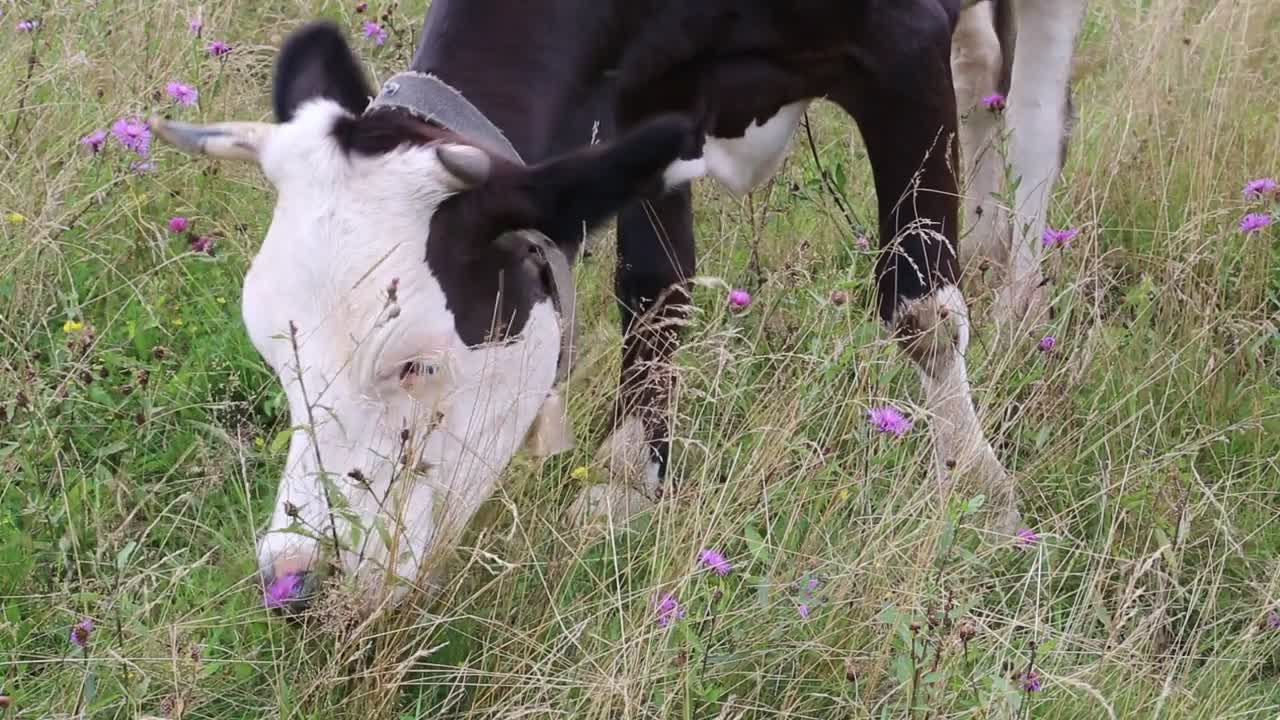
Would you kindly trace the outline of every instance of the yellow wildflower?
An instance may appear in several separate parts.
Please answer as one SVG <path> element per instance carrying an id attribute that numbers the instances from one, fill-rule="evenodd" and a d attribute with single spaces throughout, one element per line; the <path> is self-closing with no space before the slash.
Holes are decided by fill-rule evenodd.
<path id="1" fill-rule="evenodd" d="M 217 296 L 215 300 L 219 305 L 227 303 L 225 298 L 221 296 Z"/>
<path id="2" fill-rule="evenodd" d="M 570 476 L 573 480 L 580 481 L 587 480 L 589 472 L 587 466 L 578 466 L 571 471 Z"/>
<path id="3" fill-rule="evenodd" d="M 10 212 L 5 215 L 5 220 L 11 224 L 20 224 L 26 222 L 26 217 L 20 213 L 16 212 Z"/>
<path id="4" fill-rule="evenodd" d="M 64 322 L 63 329 L 64 333 L 71 333 L 79 331 L 83 329 L 83 323 L 73 320 L 68 320 Z"/>
<path id="5" fill-rule="evenodd" d="M 183 318 L 175 318 L 172 322 L 173 325 L 179 327 L 183 326 L 185 324 Z"/>

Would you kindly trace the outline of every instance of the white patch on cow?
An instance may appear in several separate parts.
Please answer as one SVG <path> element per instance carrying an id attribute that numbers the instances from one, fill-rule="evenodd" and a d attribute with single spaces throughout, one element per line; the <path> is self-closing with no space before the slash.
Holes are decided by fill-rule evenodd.
<path id="1" fill-rule="evenodd" d="M 1010 296 L 1013 302 L 1021 303 L 1032 297 L 1041 280 L 1040 261 L 1049 200 L 1061 170 L 1059 163 L 1061 143 L 1066 129 L 1066 90 L 1070 77 L 1076 37 L 1083 17 L 1086 0 L 1020 0 L 1017 9 L 1017 43 L 1012 72 L 1007 114 L 1011 134 L 1010 153 L 1013 176 L 1021 179 L 1015 194 L 1015 248 L 1011 259 Z"/>
<path id="2" fill-rule="evenodd" d="M 763 123 L 752 122 L 739 138 L 721 138 L 708 135 L 702 149 L 702 156 L 694 160 L 679 160 L 671 165 L 663 175 L 668 187 L 705 175 L 715 178 L 733 194 L 741 196 L 769 180 L 778 170 L 786 155 L 787 147 L 810 101 L 806 100 L 783 106 Z"/>
<path id="3" fill-rule="evenodd" d="M 1003 160 L 996 142 L 1001 124 L 1000 115 L 987 109 L 981 100 L 997 92 L 1002 61 L 1002 52 L 994 24 L 994 9 L 991 3 L 983 2 L 965 9 L 961 14 L 953 37 L 951 62 L 959 111 L 961 115 L 960 136 L 962 161 L 965 168 L 962 204 L 968 227 L 960 246 L 961 266 L 967 269 L 974 258 L 987 259 L 1001 267 L 1006 263 L 1009 253 L 1006 236 L 1001 230 L 1007 221 L 996 198 L 1003 175 Z"/>
<path id="4" fill-rule="evenodd" d="M 434 545 L 450 543 L 491 491 L 505 466 L 522 444 L 554 384 L 561 329 L 550 299 L 536 304 L 518 341 L 467 348 L 457 333 L 440 285 L 423 259 L 423 238 L 435 209 L 456 184 L 428 147 L 409 147 L 376 158 L 342 154 L 328 132 L 343 110 L 323 99 L 302 105 L 293 121 L 279 127 L 261 154 L 261 167 L 279 191 L 271 228 L 244 281 L 243 316 L 249 336 L 284 384 L 294 430 L 270 528 L 259 544 L 259 569 L 269 577 L 305 570 L 316 560 L 319 541 L 331 545 L 335 532 L 343 548 L 338 562 L 347 572 L 378 579 L 390 573 L 413 583 Z M 386 291 L 393 277 L 399 279 L 397 308 L 389 310 Z M 343 497 L 327 500 L 321 470 Z M 290 512 L 317 540 L 287 530 L 294 522 Z M 289 336 L 290 322 L 297 324 L 296 352 Z M 416 363 L 413 375 L 401 374 L 409 362 Z M 427 242 L 456 242 L 467 239 L 430 238 Z M 357 469 L 362 479 L 347 476 Z"/>
<path id="5" fill-rule="evenodd" d="M 663 178 L 665 190 L 681 184 L 707 175 L 707 164 L 704 158 L 700 157 L 692 160 L 678 160 L 673 163 L 664 171 Z"/>

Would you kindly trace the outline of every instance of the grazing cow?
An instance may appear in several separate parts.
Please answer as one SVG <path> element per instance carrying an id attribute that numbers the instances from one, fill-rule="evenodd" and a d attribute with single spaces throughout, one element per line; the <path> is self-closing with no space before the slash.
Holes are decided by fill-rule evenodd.
<path id="1" fill-rule="evenodd" d="M 388 80 L 373 100 L 358 63 L 334 26 L 316 23 L 290 36 L 277 61 L 274 95 L 276 123 L 229 123 L 200 127 L 156 119 L 157 134 L 184 150 L 257 162 L 278 193 L 273 224 L 244 282 L 243 313 L 252 341 L 286 386 L 295 430 L 271 526 L 259 545 L 260 570 L 273 602 L 297 597 L 299 580 L 334 546 L 339 566 L 377 583 L 389 578 L 417 579 L 432 548 L 445 547 L 484 500 L 522 440 L 547 453 L 567 447 L 557 383 L 567 367 L 572 291 L 567 265 L 579 256 L 587 229 L 619 211 L 616 289 L 624 333 L 622 379 L 613 428 L 597 455 L 615 482 L 583 492 L 573 513 L 624 513 L 652 502 L 662 491 L 670 443 L 671 360 L 687 310 L 695 259 L 689 179 L 708 175 L 740 194 L 773 176 L 808 103 L 826 97 L 853 115 L 868 149 L 879 203 L 881 254 L 876 266 L 879 315 L 918 368 L 933 429 L 938 472 L 947 477 L 970 476 L 989 489 L 1000 508 L 1013 513 L 1013 491 L 977 420 L 964 363 L 970 325 L 958 282 L 957 111 L 951 64 L 951 38 L 962 0 L 728 1 L 543 0 L 536 8 L 507 0 L 434 0 L 411 69 Z"/>

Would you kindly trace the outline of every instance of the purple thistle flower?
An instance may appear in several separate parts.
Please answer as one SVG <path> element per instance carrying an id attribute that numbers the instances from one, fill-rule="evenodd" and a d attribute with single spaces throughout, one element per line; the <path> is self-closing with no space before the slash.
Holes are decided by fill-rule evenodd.
<path id="1" fill-rule="evenodd" d="M 39 24 L 38 21 L 29 19 L 20 21 L 16 26 L 16 29 L 21 32 L 29 32 L 34 31 Z"/>
<path id="2" fill-rule="evenodd" d="M 1272 610 L 1267 616 L 1266 621 L 1267 627 L 1271 630 L 1280 630 L 1280 610 Z"/>
<path id="3" fill-rule="evenodd" d="M 189 225 L 188 219 L 182 216 L 173 216 L 168 222 L 168 229 L 174 233 L 183 233 L 188 229 Z"/>
<path id="4" fill-rule="evenodd" d="M 1042 245 L 1047 248 L 1057 245 L 1069 246 L 1072 239 L 1078 235 L 1079 231 L 1077 228 L 1058 229 L 1046 228 L 1043 233 L 1042 238 Z"/>
<path id="5" fill-rule="evenodd" d="M 1015 544 L 1023 548 L 1030 548 L 1036 545 L 1041 539 L 1037 533 L 1029 528 L 1020 528 L 1015 535 Z"/>
<path id="6" fill-rule="evenodd" d="M 672 621 L 680 619 L 684 617 L 684 610 L 679 603 L 673 594 L 667 593 L 660 600 L 656 607 L 658 625 L 664 628 L 668 627 Z"/>
<path id="7" fill-rule="evenodd" d="M 96 154 L 100 152 L 106 141 L 108 136 L 107 131 L 102 129 L 98 129 L 80 139 L 79 143 L 88 147 L 92 153 Z"/>
<path id="8" fill-rule="evenodd" d="M 1247 235 L 1255 233 L 1271 224 L 1273 220 L 1272 216 L 1267 213 L 1250 213 L 1243 217 L 1240 223 L 1240 231 Z"/>
<path id="9" fill-rule="evenodd" d="M 84 649 L 88 643 L 95 625 L 93 620 L 89 618 L 85 618 L 71 628 L 70 637 L 70 642 L 77 647 Z"/>
<path id="10" fill-rule="evenodd" d="M 987 110 L 998 113 L 1004 110 L 1006 106 L 1006 98 L 1003 94 L 995 93 L 982 98 L 982 104 Z"/>
<path id="11" fill-rule="evenodd" d="M 797 610 L 801 618 L 806 620 L 810 617 L 811 610 L 810 606 L 807 604 L 802 604 L 798 606 Z"/>
<path id="12" fill-rule="evenodd" d="M 193 87 L 180 82 L 172 81 L 166 84 L 166 92 L 171 99 L 181 105 L 188 106 L 195 105 L 198 99 L 198 91 Z"/>
<path id="13" fill-rule="evenodd" d="M 710 568 L 720 576 L 725 576 L 732 572 L 733 567 L 723 554 L 717 550 L 713 549 L 703 549 L 698 556 L 701 562 Z"/>
<path id="14" fill-rule="evenodd" d="M 207 48 L 209 55 L 216 58 L 221 57 L 231 52 L 232 46 L 226 42 L 219 40 L 208 43 Z"/>
<path id="15" fill-rule="evenodd" d="M 1020 677 L 1022 689 L 1029 693 L 1041 691 L 1042 687 L 1041 678 L 1034 670 L 1029 670 Z"/>
<path id="16" fill-rule="evenodd" d="M 276 578 L 264 592 L 264 605 L 268 608 L 280 608 L 288 601 L 296 597 L 302 585 L 302 575 L 293 573 Z"/>
<path id="17" fill-rule="evenodd" d="M 191 33 L 197 36 L 200 36 L 203 28 L 203 20 L 201 16 L 197 16 L 190 19 L 188 26 Z"/>
<path id="18" fill-rule="evenodd" d="M 731 308 L 736 309 L 743 309 L 749 306 L 752 302 L 752 297 L 749 292 L 743 289 L 733 289 L 728 296 L 728 302 Z"/>
<path id="19" fill-rule="evenodd" d="M 215 238 L 211 235 L 190 235 L 190 245 L 192 252 L 200 254 L 214 255 L 213 249 L 215 242 Z"/>
<path id="20" fill-rule="evenodd" d="M 144 158 L 148 156 L 151 140 L 151 133 L 147 124 L 136 118 L 122 119 L 117 120 L 112 126 L 111 133 L 122 145 Z"/>
<path id="21" fill-rule="evenodd" d="M 1056 338 L 1053 336 L 1045 336 L 1039 341 L 1038 346 L 1040 351 L 1046 353 L 1050 352 L 1056 347 Z"/>
<path id="22" fill-rule="evenodd" d="M 380 46 L 384 44 L 387 38 L 387 31 L 376 22 L 369 20 L 365 20 L 363 27 L 363 32 L 366 38 L 373 40 L 376 45 Z"/>
<path id="23" fill-rule="evenodd" d="M 881 433 L 892 434 L 900 438 L 913 427 L 913 422 L 895 408 L 891 406 L 885 406 L 868 410 L 869 422 Z"/>
<path id="24" fill-rule="evenodd" d="M 1280 185 L 1274 178 L 1268 177 L 1263 177 L 1248 182 L 1244 187 L 1243 194 L 1245 200 L 1261 200 L 1265 195 L 1276 194 L 1280 189 Z"/>
<path id="25" fill-rule="evenodd" d="M 811 594 L 819 588 L 820 584 L 820 579 L 813 577 L 808 580 L 807 586 L 807 592 Z"/>

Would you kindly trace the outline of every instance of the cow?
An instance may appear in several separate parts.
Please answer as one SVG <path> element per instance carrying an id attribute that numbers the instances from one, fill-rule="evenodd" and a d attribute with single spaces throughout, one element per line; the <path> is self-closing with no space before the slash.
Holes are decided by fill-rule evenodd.
<path id="1" fill-rule="evenodd" d="M 316 21 L 291 34 L 277 57 L 272 90 L 275 121 L 193 125 L 153 117 L 156 134 L 184 151 L 257 163 L 277 193 L 271 227 L 244 280 L 242 314 L 252 342 L 286 387 L 293 433 L 275 510 L 258 546 L 259 569 L 269 602 L 292 610 L 304 606 L 322 562 L 360 578 L 374 596 L 401 597 L 414 582 L 432 588 L 438 576 L 430 557 L 455 539 L 522 445 L 543 456 L 571 447 L 560 384 L 572 362 L 572 266 L 593 228 L 617 216 L 615 288 L 623 333 L 621 379 L 610 432 L 595 455 L 611 483 L 585 489 L 568 510 L 573 519 L 623 518 L 656 502 L 675 480 L 666 476 L 671 443 L 672 359 L 691 304 L 690 281 L 696 270 L 690 181 L 709 176 L 735 194 L 746 193 L 773 177 L 810 102 L 828 98 L 854 118 L 868 151 L 878 203 L 877 313 L 918 372 L 932 431 L 936 472 L 946 482 L 967 477 L 986 489 L 1005 529 L 1018 519 L 1012 483 L 983 432 L 971 395 L 965 357 L 971 327 L 960 283 L 958 132 L 968 158 L 981 157 L 993 134 L 976 122 L 960 133 L 957 103 L 998 84 L 1005 57 L 991 7 L 958 0 L 702 0 L 544 0 L 535 6 L 506 0 L 433 0 L 411 66 L 373 90 L 339 28 Z M 1033 38 L 1023 46 L 1053 68 L 1013 60 L 1009 118 L 1030 144 L 1015 144 L 1014 166 L 1047 181 L 1057 168 L 1044 160 L 1065 69 L 1058 51 L 1072 43 L 1071 10 L 1084 0 L 1018 0 L 1017 29 Z M 1032 212 L 1042 218 L 1047 191 L 1030 191 Z M 977 182 L 979 207 L 995 207 L 991 189 Z M 977 251 L 998 257 L 997 241 L 985 240 Z M 957 26 L 965 43 L 951 46 Z M 953 64 L 964 76 L 953 87 Z"/>

